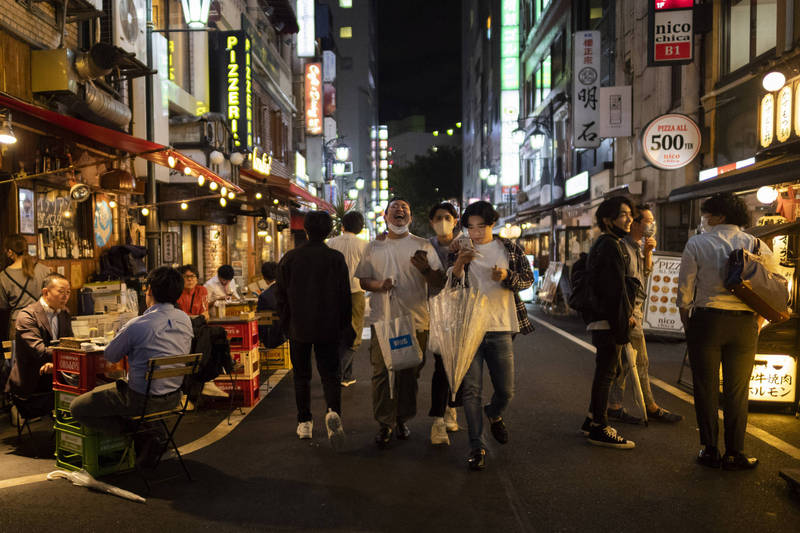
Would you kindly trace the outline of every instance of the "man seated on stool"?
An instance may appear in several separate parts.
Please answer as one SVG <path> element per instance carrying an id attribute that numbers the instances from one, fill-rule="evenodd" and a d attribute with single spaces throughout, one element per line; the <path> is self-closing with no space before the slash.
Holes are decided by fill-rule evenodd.
<path id="1" fill-rule="evenodd" d="M 73 335 L 69 314 L 65 307 L 70 296 L 70 283 L 64 276 L 53 272 L 43 279 L 40 299 L 19 311 L 16 322 L 16 351 L 15 362 L 6 385 L 6 391 L 24 399 L 32 394 L 52 392 L 52 345 L 59 337 L 68 337 Z M 46 411 L 53 406 L 53 400 L 44 395 L 37 405 L 30 405 L 31 410 Z M 38 408 L 41 402 L 43 409 Z"/>
<path id="2" fill-rule="evenodd" d="M 127 354 L 129 368 L 128 381 L 122 380 L 100 386 L 74 399 L 71 405 L 72 416 L 79 422 L 87 427 L 111 434 L 120 434 L 131 428 L 130 417 L 139 416 L 146 398 L 147 388 L 147 366 L 151 358 L 186 354 L 190 353 L 193 331 L 189 316 L 175 305 L 183 290 L 184 284 L 183 277 L 176 269 L 169 267 L 159 267 L 149 273 L 146 284 L 146 302 L 149 308 L 140 316 L 132 319 L 125 324 L 105 349 L 104 358 L 113 363 L 119 362 Z M 161 411 L 174 408 L 180 400 L 183 376 L 153 380 L 149 391 L 148 412 Z M 152 433 L 149 440 L 159 439 L 159 435 Z M 136 449 L 140 456 L 147 455 Z M 149 449 L 155 448 L 148 443 Z"/>

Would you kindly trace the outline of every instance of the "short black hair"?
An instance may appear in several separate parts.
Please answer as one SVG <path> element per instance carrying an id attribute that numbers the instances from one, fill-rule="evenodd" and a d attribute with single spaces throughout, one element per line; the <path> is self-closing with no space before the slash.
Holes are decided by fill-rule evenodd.
<path id="1" fill-rule="evenodd" d="M 599 205 L 595 214 L 595 218 L 597 225 L 602 231 L 606 231 L 608 229 L 603 220 L 604 218 L 615 219 L 620 215 L 622 204 L 627 205 L 633 215 L 634 207 L 632 202 L 629 198 L 622 196 L 615 196 L 604 201 Z"/>
<path id="2" fill-rule="evenodd" d="M 192 272 L 195 276 L 199 278 L 199 272 L 197 268 L 193 265 L 187 264 L 178 268 L 178 270 L 181 275 L 185 275 L 187 271 L 188 272 Z"/>
<path id="3" fill-rule="evenodd" d="M 269 261 L 262 264 L 261 269 L 262 276 L 264 279 L 272 281 L 277 279 L 277 272 L 278 266 L 276 262 Z"/>
<path id="4" fill-rule="evenodd" d="M 499 218 L 499 214 L 489 202 L 481 200 L 470 204 L 464 211 L 461 217 L 461 225 L 464 229 L 468 227 L 468 221 L 470 216 L 477 216 L 481 217 L 486 225 L 492 225 L 496 223 Z"/>
<path id="5" fill-rule="evenodd" d="M 749 227 L 751 220 L 747 206 L 741 198 L 730 193 L 721 193 L 710 197 L 701 204 L 701 212 L 716 216 L 725 216 L 725 224 L 732 224 L 741 227 Z"/>
<path id="6" fill-rule="evenodd" d="M 69 281 L 64 275 L 54 272 L 52 272 L 46 276 L 43 280 L 41 289 L 47 288 L 56 280 L 60 280 L 58 279 Z"/>
<path id="7" fill-rule="evenodd" d="M 226 264 L 219 267 L 217 271 L 217 275 L 219 279 L 224 280 L 231 280 L 234 278 L 235 272 L 232 266 Z"/>
<path id="8" fill-rule="evenodd" d="M 333 222 L 329 213 L 325 211 L 311 211 L 305 214 L 304 223 L 304 228 L 308 236 L 309 241 L 318 242 L 324 241 L 330 234 L 333 228 Z"/>
<path id="9" fill-rule="evenodd" d="M 342 225 L 345 231 L 356 234 L 360 234 L 363 229 L 365 223 L 363 214 L 358 211 L 349 211 L 342 216 Z"/>
<path id="10" fill-rule="evenodd" d="M 173 267 L 162 266 L 154 269 L 147 275 L 147 283 L 156 302 L 161 303 L 169 303 L 176 304 L 184 289 L 184 281 L 181 273 Z"/>
<path id="11" fill-rule="evenodd" d="M 452 203 L 448 202 L 442 202 L 435 205 L 430 209 L 429 214 L 429 220 L 433 220 L 437 210 L 444 210 L 448 212 L 452 216 L 454 220 L 458 220 L 458 215 L 455 207 Z"/>
<path id="12" fill-rule="evenodd" d="M 392 196 L 388 201 L 384 210 L 384 214 L 386 214 L 391 204 L 397 201 L 402 201 L 406 203 L 409 207 L 410 209 L 410 203 L 406 198 L 398 196 Z"/>
<path id="13" fill-rule="evenodd" d="M 638 222 L 642 220 L 643 216 L 641 211 L 652 211 L 652 206 L 647 203 L 635 205 L 633 209 L 633 213 L 634 221 Z"/>

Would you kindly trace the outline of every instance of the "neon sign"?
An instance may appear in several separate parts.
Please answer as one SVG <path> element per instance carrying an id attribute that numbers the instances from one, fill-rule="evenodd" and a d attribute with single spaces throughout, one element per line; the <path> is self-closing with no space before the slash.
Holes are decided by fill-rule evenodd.
<path id="1" fill-rule="evenodd" d="M 244 31 L 220 32 L 217 37 L 215 57 L 216 61 L 214 70 L 223 75 L 219 77 L 216 99 L 217 106 L 225 115 L 229 122 L 233 138 L 234 147 L 241 150 L 246 150 L 253 146 L 253 125 L 251 41 Z"/>
<path id="2" fill-rule="evenodd" d="M 306 130 L 309 135 L 318 135 L 322 134 L 323 103 L 322 98 L 322 72 L 321 63 L 307 63 L 305 67 L 305 92 L 306 114 Z"/>
<path id="3" fill-rule="evenodd" d="M 262 174 L 267 175 L 271 174 L 272 154 L 262 153 L 259 157 L 259 147 L 255 146 L 250 157 L 252 164 L 252 168 Z"/>

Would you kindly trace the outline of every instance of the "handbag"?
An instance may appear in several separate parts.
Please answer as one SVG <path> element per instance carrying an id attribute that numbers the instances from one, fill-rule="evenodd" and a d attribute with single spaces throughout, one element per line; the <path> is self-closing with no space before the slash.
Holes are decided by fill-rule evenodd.
<path id="1" fill-rule="evenodd" d="M 417 337 L 413 318 L 409 315 L 391 316 L 390 295 L 384 292 L 384 319 L 376 322 L 373 325 L 386 367 L 389 373 L 390 389 L 390 397 L 394 397 L 394 375 L 396 371 L 418 367 L 423 360 L 423 355 Z"/>
<path id="2" fill-rule="evenodd" d="M 757 239 L 753 253 L 743 249 L 735 249 L 729 254 L 724 286 L 728 290 L 771 323 L 780 323 L 789 319 L 788 304 L 789 296 L 787 280 L 779 274 L 771 271 L 765 266 L 759 253 L 761 241 Z"/>

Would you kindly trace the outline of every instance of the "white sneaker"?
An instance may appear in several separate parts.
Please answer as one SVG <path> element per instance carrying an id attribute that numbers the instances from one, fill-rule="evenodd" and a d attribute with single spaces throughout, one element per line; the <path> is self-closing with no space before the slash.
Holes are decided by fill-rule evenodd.
<path id="1" fill-rule="evenodd" d="M 431 429 L 430 439 L 432 445 L 439 446 L 446 446 L 450 444 L 449 436 L 448 436 L 445 423 L 444 418 L 440 417 L 435 417 Z"/>
<path id="2" fill-rule="evenodd" d="M 202 395 L 216 397 L 229 397 L 229 394 L 218 387 L 213 380 L 204 383 L 202 391 Z"/>
<path id="3" fill-rule="evenodd" d="M 455 432 L 460 429 L 457 420 L 457 409 L 453 407 L 446 407 L 444 415 L 444 422 L 446 426 L 446 430 L 449 432 Z"/>
<path id="4" fill-rule="evenodd" d="M 313 421 L 307 421 L 298 423 L 297 430 L 297 435 L 299 439 L 312 439 Z"/>
<path id="5" fill-rule="evenodd" d="M 340 451 L 343 447 L 345 442 L 345 435 L 342 426 L 341 418 L 339 416 L 335 411 L 329 409 L 325 419 L 326 426 L 329 440 L 332 446 L 336 451 Z"/>

